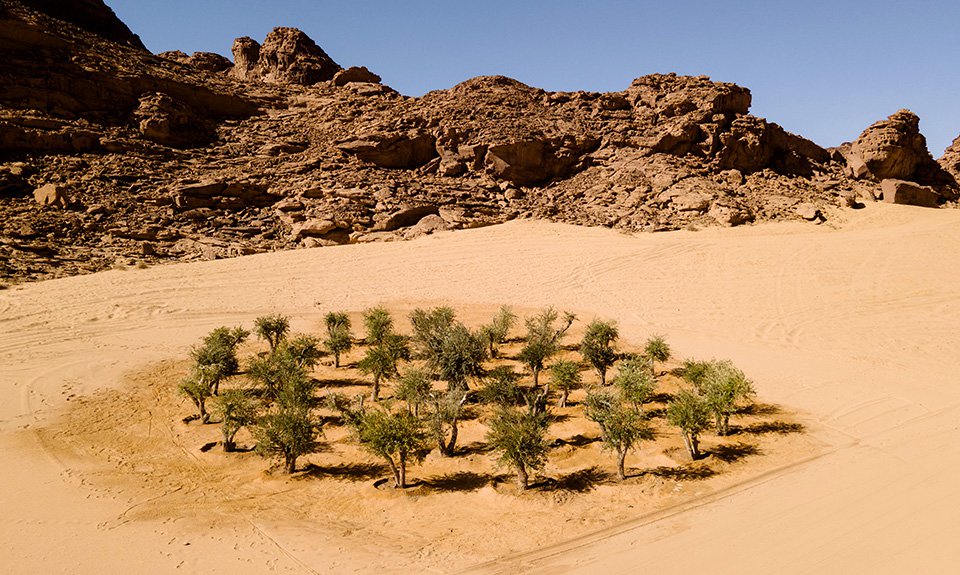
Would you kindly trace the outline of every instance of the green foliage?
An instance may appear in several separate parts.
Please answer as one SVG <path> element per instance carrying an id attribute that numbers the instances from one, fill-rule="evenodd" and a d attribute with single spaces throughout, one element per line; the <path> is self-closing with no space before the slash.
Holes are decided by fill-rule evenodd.
<path id="1" fill-rule="evenodd" d="M 720 435 L 727 435 L 729 431 L 729 417 L 738 407 L 740 403 L 752 397 L 755 393 L 751 382 L 742 371 L 737 368 L 728 360 L 710 362 L 701 386 L 701 392 L 706 403 L 715 420 L 716 432 Z"/>
<path id="2" fill-rule="evenodd" d="M 520 376 L 510 366 L 500 366 L 489 371 L 485 376 L 483 385 L 479 391 L 479 397 L 484 403 L 501 406 L 515 406 L 523 400 L 523 392 L 519 385 Z"/>
<path id="3" fill-rule="evenodd" d="M 431 376 L 429 370 L 418 368 L 411 368 L 403 372 L 397 380 L 397 387 L 395 393 L 396 398 L 405 402 L 409 411 L 419 416 L 419 410 L 421 406 L 429 400 L 433 390 Z"/>
<path id="4" fill-rule="evenodd" d="M 543 369 L 545 362 L 559 351 L 559 342 L 576 318 L 573 314 L 565 313 L 563 323 L 558 328 L 557 323 L 559 316 L 557 312 L 551 308 L 547 308 L 540 313 L 525 320 L 527 332 L 524 345 L 519 354 L 519 360 L 532 372 L 535 387 L 539 385 L 539 373 Z"/>
<path id="5" fill-rule="evenodd" d="M 479 334 L 472 332 L 461 323 L 455 322 L 445 332 L 436 355 L 428 364 L 439 375 L 440 379 L 446 381 L 450 390 L 458 389 L 466 391 L 468 379 L 482 376 L 484 372 L 483 364 L 487 358 L 487 346 Z"/>
<path id="6" fill-rule="evenodd" d="M 651 361 L 651 370 L 653 367 L 654 362 L 664 362 L 670 359 L 672 355 L 670 347 L 662 335 L 652 335 L 647 341 L 644 348 L 644 353 Z"/>
<path id="7" fill-rule="evenodd" d="M 542 469 L 546 463 L 549 446 L 546 440 L 546 434 L 550 424 L 550 415 L 546 412 L 536 414 L 513 408 L 501 408 L 489 422 L 489 430 L 486 437 L 489 444 L 497 454 L 498 462 L 516 470 L 518 488 L 522 490 L 527 489 L 529 472 Z"/>
<path id="8" fill-rule="evenodd" d="M 198 410 L 198 416 L 202 423 L 207 423 L 209 420 L 209 415 L 206 410 L 205 402 L 212 396 L 213 389 L 212 382 L 219 379 L 219 367 L 213 366 L 196 365 L 191 372 L 179 385 L 178 389 L 180 393 L 192 401 Z"/>
<path id="9" fill-rule="evenodd" d="M 402 360 L 407 360 L 411 357 L 407 337 L 391 334 L 384 336 L 376 346 L 368 348 L 366 354 L 357 365 L 362 373 L 373 376 L 373 381 L 372 401 L 378 401 L 380 385 L 383 380 L 389 380 L 398 375 L 398 363 Z"/>
<path id="10" fill-rule="evenodd" d="M 433 392 L 428 404 L 429 408 L 425 415 L 431 434 L 436 441 L 440 453 L 445 456 L 452 456 L 455 452 L 458 438 L 459 422 L 465 401 L 468 397 L 468 391 L 460 389 L 454 389 L 443 393 Z"/>
<path id="11" fill-rule="evenodd" d="M 367 334 L 366 343 L 372 346 L 378 346 L 389 336 L 393 334 L 394 326 L 392 317 L 389 311 L 381 306 L 368 309 L 363 312 L 363 320 L 365 329 Z"/>
<path id="12" fill-rule="evenodd" d="M 414 333 L 413 338 L 414 347 L 418 358 L 426 360 L 429 364 L 434 364 L 441 351 L 448 332 L 454 324 L 456 316 L 455 311 L 448 307 L 439 307 L 427 310 L 417 308 L 411 313 L 410 318 Z"/>
<path id="13" fill-rule="evenodd" d="M 320 340 L 314 336 L 301 334 L 288 340 L 283 341 L 278 352 L 288 354 L 291 360 L 304 370 L 311 370 L 315 368 L 323 354 Z"/>
<path id="14" fill-rule="evenodd" d="M 561 393 L 559 404 L 560 408 L 566 407 L 569 394 L 569 392 L 580 388 L 582 384 L 581 367 L 578 362 L 563 360 L 555 363 L 550 367 L 551 375 L 551 381 L 554 385 Z"/>
<path id="15" fill-rule="evenodd" d="M 653 439 L 655 435 L 647 420 L 635 410 L 625 406 L 621 399 L 606 391 L 596 391 L 588 394 L 586 416 L 600 426 L 604 448 L 615 451 L 618 457 L 618 477 L 622 480 L 626 479 L 625 470 L 625 458 L 628 452 L 634 449 L 640 441 Z"/>
<path id="16" fill-rule="evenodd" d="M 702 388 L 708 373 L 710 371 L 712 362 L 691 360 L 685 360 L 681 367 L 682 377 L 694 386 L 699 392 Z"/>
<path id="17" fill-rule="evenodd" d="M 268 342 L 271 351 L 275 350 L 283 339 L 284 339 L 289 331 L 290 327 L 288 318 L 278 314 L 258 317 L 255 321 L 255 331 L 260 338 Z"/>
<path id="18" fill-rule="evenodd" d="M 309 408 L 279 405 L 276 409 L 261 417 L 252 431 L 257 441 L 256 452 L 262 456 L 274 458 L 282 460 L 286 473 L 293 473 L 296 469 L 297 458 L 319 450 L 320 445 L 317 439 L 320 432 L 320 425 L 311 417 Z"/>
<path id="19" fill-rule="evenodd" d="M 487 343 L 490 357 L 496 358 L 499 346 L 505 341 L 510 330 L 516 322 L 517 317 L 508 306 L 502 306 L 497 313 L 492 319 L 490 323 L 485 325 L 480 328 L 480 332 L 482 336 Z"/>
<path id="20" fill-rule="evenodd" d="M 634 357 L 625 360 L 620 364 L 619 371 L 613 382 L 625 400 L 630 402 L 638 413 L 642 411 L 643 404 L 654 394 L 656 382 L 650 373 L 645 359 L 641 357 Z"/>
<path id="21" fill-rule="evenodd" d="M 298 357 L 294 354 L 284 345 L 277 349 L 275 353 L 260 357 L 253 358 L 250 362 L 248 368 L 248 376 L 261 388 L 268 399 L 289 407 L 302 407 L 309 406 L 312 402 L 317 382 L 308 376 Z"/>
<path id="22" fill-rule="evenodd" d="M 213 405 L 213 414 L 220 419 L 221 430 L 223 438 L 223 450 L 227 452 L 235 451 L 235 436 L 242 427 L 254 424 L 258 415 L 257 402 L 243 389 L 228 389 L 218 396 Z"/>
<path id="23" fill-rule="evenodd" d="M 580 346 L 580 352 L 585 361 L 595 368 L 601 379 L 601 386 L 606 384 L 606 370 L 613 365 L 617 358 L 617 354 L 614 346 L 619 336 L 618 330 L 614 323 L 594 319 L 587 327 Z"/>
<path id="24" fill-rule="evenodd" d="M 667 406 L 666 415 L 669 423 L 679 428 L 691 458 L 695 460 L 699 458 L 699 435 L 710 425 L 710 410 L 705 400 L 696 392 L 689 390 L 681 390 Z"/>
<path id="25" fill-rule="evenodd" d="M 237 373 L 239 366 L 235 348 L 249 336 L 249 332 L 241 327 L 232 328 L 220 327 L 215 329 L 203 338 L 201 345 L 191 350 L 191 355 L 196 365 L 206 368 L 205 373 L 205 379 L 209 382 L 213 395 L 217 394 L 222 380 Z"/>
<path id="26" fill-rule="evenodd" d="M 406 488 L 406 462 L 413 460 L 418 462 L 422 460 L 426 444 L 426 437 L 420 420 L 405 410 L 391 412 L 379 409 L 370 409 L 363 414 L 357 435 L 361 445 L 374 454 L 383 457 L 388 463 L 394 476 L 395 488 Z"/>
<path id="27" fill-rule="evenodd" d="M 340 360 L 342 354 L 349 352 L 353 345 L 350 320 L 346 313 L 338 312 L 329 312 L 325 317 L 327 336 L 323 342 L 328 351 L 334 355 L 336 368 L 340 368 Z"/>

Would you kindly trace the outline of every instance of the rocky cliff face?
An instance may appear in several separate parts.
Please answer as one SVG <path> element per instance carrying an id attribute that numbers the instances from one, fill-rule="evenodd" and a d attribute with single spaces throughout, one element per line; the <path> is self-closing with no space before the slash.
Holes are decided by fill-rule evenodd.
<path id="1" fill-rule="evenodd" d="M 828 151 L 750 113 L 750 91 L 703 77 L 645 75 L 618 93 L 547 92 L 504 77 L 481 77 L 417 98 L 401 97 L 365 67 L 343 69 L 301 31 L 279 27 L 261 43 L 245 37 L 234 42 L 234 63 L 210 53 L 149 55 L 112 23 L 115 17 L 100 10 L 92 23 L 67 22 L 35 3 L 0 1 L 0 239 L 0 281 L 18 281 L 99 270 L 121 263 L 226 257 L 270 250 L 392 240 L 528 217 L 636 231 L 650 231 L 797 218 L 820 221 L 832 210 L 858 206 L 889 189 L 901 200 L 937 204 L 955 197 L 956 162 L 941 167 L 932 161 L 912 115 L 903 111 L 869 128 L 855 143 Z M 905 183 L 880 187 L 881 180 L 912 179 L 920 191 Z"/>

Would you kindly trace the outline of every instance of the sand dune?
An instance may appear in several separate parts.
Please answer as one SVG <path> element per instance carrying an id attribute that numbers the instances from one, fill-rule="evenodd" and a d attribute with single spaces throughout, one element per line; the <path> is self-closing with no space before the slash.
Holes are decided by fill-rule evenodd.
<path id="1" fill-rule="evenodd" d="M 190 518 L 123 521 L 125 512 L 142 502 L 137 491 L 108 496 L 85 485 L 85 460 L 66 460 L 40 432 L 77 398 L 123 384 L 123 374 L 152 362 L 182 356 L 191 343 L 212 327 L 275 311 L 292 315 L 296 328 L 313 327 L 326 309 L 358 309 L 381 302 L 444 302 L 457 305 L 557 306 L 618 319 L 626 338 L 638 340 L 652 332 L 663 332 L 683 356 L 729 357 L 753 376 L 761 396 L 802 413 L 814 438 L 828 446 L 824 454 L 676 509 L 648 515 L 598 534 L 476 566 L 474 572 L 690 572 L 862 573 L 951 572 L 960 555 L 953 540 L 960 529 L 956 480 L 960 450 L 960 353 L 960 211 L 872 205 L 836 227 L 787 224 L 636 236 L 539 222 L 515 222 L 496 227 L 438 235 L 407 243 L 347 246 L 138 270 L 115 271 L 0 290 L 0 447 L 7 462 L 0 470 L 0 560 L 8 573 L 167 572 L 174 570 L 241 573 L 362 571 L 372 562 L 392 564 L 375 548 L 346 557 L 323 533 L 283 523 L 221 528 Z M 415 565 L 408 556 L 396 565 Z"/>

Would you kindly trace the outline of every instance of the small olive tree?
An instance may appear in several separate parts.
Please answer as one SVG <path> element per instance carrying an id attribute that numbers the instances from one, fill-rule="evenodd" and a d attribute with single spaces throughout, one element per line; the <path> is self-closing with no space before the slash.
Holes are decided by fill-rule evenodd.
<path id="1" fill-rule="evenodd" d="M 528 486 L 530 473 L 543 468 L 546 463 L 549 446 L 546 440 L 546 434 L 550 424 L 550 415 L 546 412 L 535 414 L 515 408 L 501 408 L 490 421 L 487 441 L 497 455 L 498 462 L 515 470 L 518 490 L 525 490 Z"/>
<path id="2" fill-rule="evenodd" d="M 455 322 L 445 331 L 436 354 L 427 364 L 439 375 L 440 379 L 448 382 L 448 390 L 468 390 L 468 379 L 480 377 L 485 373 L 483 365 L 487 358 L 487 346 L 480 335 L 471 331 L 459 322 Z"/>
<path id="3" fill-rule="evenodd" d="M 730 430 L 729 419 L 742 402 L 750 399 L 755 393 L 751 382 L 742 371 L 737 368 L 728 360 L 711 362 L 701 386 L 703 397 L 710 411 L 714 417 L 717 434 L 723 436 L 728 435 Z"/>
<path id="4" fill-rule="evenodd" d="M 634 409 L 626 406 L 620 398 L 607 391 L 594 391 L 589 394 L 585 402 L 586 406 L 585 415 L 599 425 L 604 448 L 614 451 L 617 455 L 617 475 L 620 480 L 626 480 L 625 467 L 625 459 L 628 452 L 634 450 L 641 441 L 654 439 L 655 435 L 647 420 Z"/>
<path id="5" fill-rule="evenodd" d="M 670 346 L 662 335 L 654 335 L 649 338 L 646 343 L 644 349 L 644 355 L 650 359 L 650 368 L 653 375 L 655 375 L 654 367 L 656 362 L 664 362 L 668 360 L 672 357 L 672 352 Z"/>
<path id="6" fill-rule="evenodd" d="M 213 381 L 219 379 L 219 369 L 214 366 L 196 365 L 189 374 L 179 385 L 178 389 L 181 394 L 191 400 L 197 409 L 199 419 L 204 424 L 209 422 L 209 414 L 206 409 L 206 402 L 212 395 L 213 385 Z"/>
<path id="7" fill-rule="evenodd" d="M 414 332 L 412 337 L 416 356 L 421 359 L 425 360 L 430 364 L 434 364 L 443 347 L 443 343 L 456 320 L 456 313 L 452 308 L 443 306 L 426 310 L 419 308 L 415 309 L 410 315 L 410 321 Z"/>
<path id="8" fill-rule="evenodd" d="M 459 422 L 462 415 L 465 403 L 469 396 L 469 391 L 461 389 L 454 389 L 446 392 L 433 392 L 427 404 L 428 408 L 425 415 L 426 420 L 431 434 L 437 443 L 438 449 L 443 456 L 451 457 L 455 454 L 459 431 Z"/>
<path id="9" fill-rule="evenodd" d="M 699 393 L 702 389 L 712 365 L 712 361 L 688 360 L 683 361 L 681 368 L 681 374 L 684 380 L 693 385 Z"/>
<path id="10" fill-rule="evenodd" d="M 381 344 L 386 338 L 394 333 L 394 324 L 392 316 L 388 310 L 381 306 L 368 309 L 363 312 L 363 320 L 365 329 L 367 334 L 366 343 L 371 346 L 376 346 Z"/>
<path id="11" fill-rule="evenodd" d="M 325 323 L 327 335 L 323 342 L 328 351 L 334 355 L 334 364 L 336 368 L 340 368 L 340 363 L 341 355 L 350 351 L 353 344 L 351 330 L 351 321 L 347 314 L 342 312 L 328 312 L 325 317 Z"/>
<path id="12" fill-rule="evenodd" d="M 257 441 L 256 452 L 265 457 L 270 457 L 282 460 L 284 469 L 289 475 L 295 472 L 298 458 L 318 450 L 320 445 L 317 440 L 320 430 L 318 422 L 312 417 L 309 409 L 304 406 L 289 406 L 281 405 L 259 419 L 252 432 Z"/>
<path id="13" fill-rule="evenodd" d="M 213 414 L 220 419 L 221 430 L 223 439 L 222 444 L 224 452 L 232 452 L 236 450 L 235 436 L 243 427 L 253 425 L 256 421 L 258 414 L 258 405 L 248 392 L 242 389 L 227 389 L 214 400 L 213 407 Z"/>
<path id="14" fill-rule="evenodd" d="M 283 341 L 280 345 L 280 349 L 274 352 L 288 355 L 291 360 L 302 369 L 307 370 L 311 370 L 315 368 L 323 354 L 321 347 L 321 341 L 316 337 L 309 335 L 300 334 Z"/>
<path id="15" fill-rule="evenodd" d="M 286 336 L 290 329 L 289 318 L 278 314 L 258 317 L 255 321 L 255 331 L 260 338 L 268 342 L 271 352 L 275 350 Z"/>
<path id="16" fill-rule="evenodd" d="M 211 393 L 215 395 L 219 394 L 219 386 L 223 379 L 236 374 L 239 369 L 239 363 L 235 349 L 249 336 L 250 332 L 240 327 L 233 328 L 219 327 L 203 338 L 201 345 L 194 347 L 191 351 L 191 356 L 196 366 L 205 367 L 205 378 L 211 386 Z"/>
<path id="17" fill-rule="evenodd" d="M 489 348 L 489 354 L 491 358 L 496 358 L 498 353 L 499 346 L 505 342 L 510 330 L 516 322 L 517 317 L 508 306 L 501 306 L 497 313 L 492 319 L 490 323 L 485 325 L 480 328 L 480 332 L 482 336 L 487 343 Z"/>
<path id="18" fill-rule="evenodd" d="M 362 446 L 372 453 L 385 459 L 391 470 L 396 488 L 403 488 L 407 487 L 406 476 L 406 468 L 409 461 L 421 461 L 425 450 L 426 438 L 420 420 L 405 410 L 391 411 L 380 409 L 370 409 L 363 413 L 357 431 L 358 438 Z"/>
<path id="19" fill-rule="evenodd" d="M 527 332 L 524 344 L 519 354 L 519 359 L 530 371 L 533 377 L 534 387 L 539 387 L 539 374 L 548 360 L 559 351 L 559 342 L 576 318 L 574 314 L 566 313 L 560 326 L 556 325 L 559 318 L 558 313 L 551 308 L 547 308 L 537 315 L 527 318 L 525 322 Z"/>
<path id="20" fill-rule="evenodd" d="M 489 371 L 483 379 L 483 384 L 478 393 L 481 401 L 487 404 L 504 407 L 516 406 L 523 401 L 523 391 L 519 385 L 520 374 L 516 373 L 510 366 L 499 366 Z"/>
<path id="21" fill-rule="evenodd" d="M 621 362 L 618 373 L 613 380 L 614 385 L 619 391 L 622 397 L 633 405 L 636 413 L 642 413 L 643 405 L 654 393 L 656 386 L 656 382 L 647 367 L 645 359 L 641 357 L 632 357 Z"/>
<path id="22" fill-rule="evenodd" d="M 395 393 L 396 398 L 405 402 L 407 406 L 408 411 L 414 415 L 419 416 L 421 406 L 430 401 L 433 389 L 431 375 L 428 370 L 420 368 L 412 368 L 404 371 L 397 379 L 397 387 Z"/>
<path id="23" fill-rule="evenodd" d="M 358 367 L 361 372 L 373 376 L 373 385 L 371 395 L 372 401 L 378 401 L 382 381 L 392 379 L 398 375 L 398 365 L 400 361 L 410 359 L 409 345 L 406 337 L 400 335 L 388 334 L 383 337 L 378 344 L 367 349 L 366 355 L 358 362 Z"/>
<path id="24" fill-rule="evenodd" d="M 619 337 L 618 329 L 613 322 L 607 322 L 599 320 L 593 320 L 587 327 L 580 346 L 580 352 L 585 361 L 595 368 L 600 378 L 601 385 L 606 385 L 606 372 L 613 365 L 617 358 L 615 344 Z"/>
<path id="25" fill-rule="evenodd" d="M 699 435 L 710 426 L 710 411 L 708 405 L 700 395 L 691 390 L 681 390 L 667 406 L 666 415 L 669 423 L 679 428 L 690 457 L 694 460 L 699 459 L 700 455 L 699 446 Z"/>
<path id="26" fill-rule="evenodd" d="M 551 381 L 556 388 L 560 391 L 560 396 L 558 406 L 562 408 L 566 407 L 570 391 L 580 388 L 582 384 L 581 367 L 578 362 L 564 360 L 555 363 L 550 367 L 551 377 Z"/>

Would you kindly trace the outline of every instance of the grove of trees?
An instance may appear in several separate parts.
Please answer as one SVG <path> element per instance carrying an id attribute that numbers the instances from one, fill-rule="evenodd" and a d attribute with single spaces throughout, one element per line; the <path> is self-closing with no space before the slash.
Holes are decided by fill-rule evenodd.
<path id="1" fill-rule="evenodd" d="M 755 394 L 751 381 L 729 361 L 684 361 L 673 373 L 683 378 L 681 389 L 669 395 L 659 388 L 663 374 L 656 369 L 672 359 L 670 347 L 662 336 L 652 336 L 638 354 L 618 351 L 620 332 L 614 322 L 596 319 L 585 325 L 581 341 L 562 344 L 577 316 L 548 308 L 525 319 L 522 338 L 508 339 L 518 319 L 509 307 L 501 307 L 486 325 L 471 330 L 450 306 L 414 310 L 409 316 L 412 334 L 400 334 L 391 311 L 377 306 L 362 313 L 363 338 L 354 335 L 349 314 L 333 310 L 323 317 L 323 337 L 291 333 L 289 318 L 277 314 L 256 318 L 253 331 L 269 348 L 240 361 L 238 351 L 252 333 L 242 328 L 217 327 L 191 350 L 191 368 L 177 389 L 196 409 L 191 419 L 220 426 L 223 451 L 237 451 L 237 434 L 246 427 L 257 454 L 274 460 L 287 474 L 297 471 L 299 459 L 323 448 L 323 424 L 338 420 L 348 428 L 356 444 L 388 465 L 396 488 L 408 487 L 408 467 L 418 465 L 434 448 L 442 457 L 457 458 L 459 429 L 465 418 L 478 419 L 486 425 L 486 448 L 500 467 L 514 475 L 518 489 L 527 489 L 533 476 L 547 465 L 552 447 L 548 437 L 558 409 L 575 410 L 595 425 L 601 447 L 611 452 L 618 479 L 627 479 L 626 458 L 662 433 L 653 421 L 657 416 L 677 430 L 692 461 L 702 457 L 700 445 L 703 434 L 730 435 L 732 418 Z M 331 392 L 313 375 L 325 356 L 333 356 L 328 365 L 340 370 L 342 358 L 361 347 L 361 356 L 353 366 L 368 379 L 369 392 L 352 396 Z M 502 348 L 508 341 L 517 344 L 515 357 L 504 356 Z M 586 388 L 578 404 L 570 405 L 571 393 Z M 653 399 L 666 404 L 663 410 L 644 409 Z M 584 373 L 593 371 L 598 381 L 585 384 Z M 322 409 L 333 411 L 335 418 L 320 416 Z"/>

